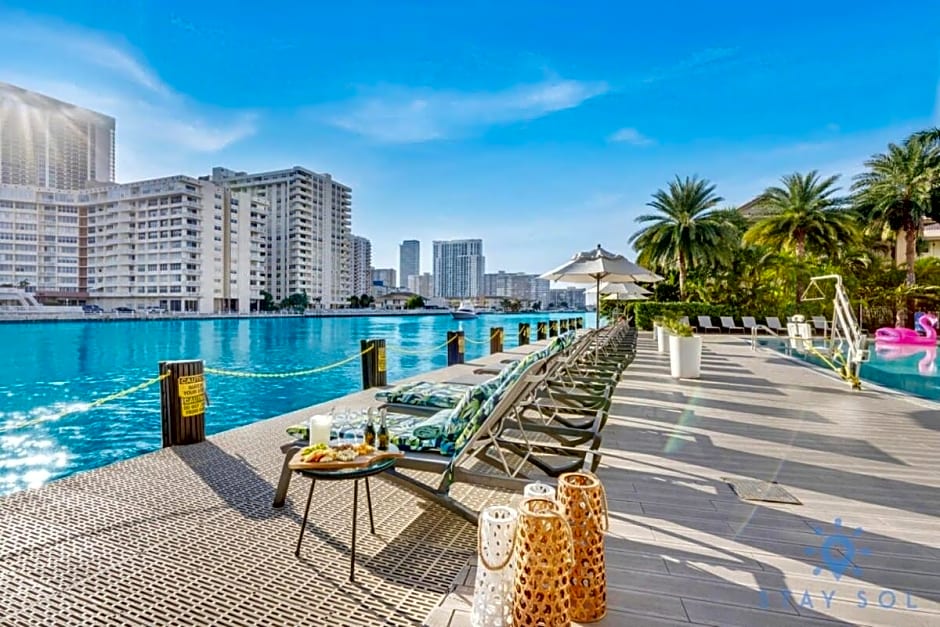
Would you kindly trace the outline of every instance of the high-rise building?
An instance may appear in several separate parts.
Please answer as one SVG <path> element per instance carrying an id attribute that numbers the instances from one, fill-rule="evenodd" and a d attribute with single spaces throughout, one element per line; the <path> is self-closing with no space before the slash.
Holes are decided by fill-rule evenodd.
<path id="1" fill-rule="evenodd" d="M 397 289 L 398 285 L 397 280 L 397 274 L 395 268 L 376 268 L 372 270 L 372 280 L 373 286 L 383 288 L 380 292 L 387 293 L 388 291 Z"/>
<path id="2" fill-rule="evenodd" d="M 171 311 L 210 313 L 235 311 L 246 312 L 257 308 L 265 282 L 267 204 L 246 194 L 184 175 L 70 191 L 26 186 L 0 185 L 0 284 L 25 285 L 45 302 L 81 301 L 109 308 L 120 306 L 139 308 L 159 307 Z"/>
<path id="3" fill-rule="evenodd" d="M 211 180 L 265 200 L 270 207 L 269 228 L 268 284 L 275 299 L 280 300 L 296 293 L 306 293 L 310 301 L 328 308 L 347 304 L 352 288 L 352 275 L 350 242 L 351 230 L 351 189 L 333 180 L 330 174 L 319 174 L 295 165 L 289 169 L 260 173 L 235 172 L 224 168 L 213 168 Z"/>
<path id="4" fill-rule="evenodd" d="M 350 295 L 359 296 L 366 294 L 370 294 L 372 290 L 372 261 L 371 242 L 367 238 L 359 236 L 351 235 L 351 269 L 352 275 Z"/>
<path id="5" fill-rule="evenodd" d="M 583 309 L 586 303 L 585 292 L 585 288 L 569 287 L 561 289 L 551 289 L 549 293 L 547 307 L 563 307 L 568 308 Z"/>
<path id="6" fill-rule="evenodd" d="M 55 189 L 73 190 L 95 185 L 88 182 L 113 182 L 115 178 L 115 122 L 114 118 L 5 83 L 0 82 L 0 184 L 32 185 Z"/>
<path id="7" fill-rule="evenodd" d="M 483 243 L 481 239 L 463 239 L 465 240 L 433 241 L 433 266 L 434 296 L 445 298 L 472 298 L 483 295 L 483 281 L 485 266 L 485 258 L 483 254 Z"/>
<path id="8" fill-rule="evenodd" d="M 403 286 L 409 286 L 410 277 L 420 275 L 420 242 L 416 240 L 404 240 L 400 246 L 399 273 L 400 281 Z"/>
<path id="9" fill-rule="evenodd" d="M 500 271 L 495 274 L 484 274 L 484 295 L 492 297 L 498 297 L 518 300 L 523 303 L 539 303 L 547 305 L 550 280 L 542 279 L 536 275 L 524 273 L 509 273 Z"/>
<path id="10" fill-rule="evenodd" d="M 434 291 L 433 276 L 429 273 L 424 273 L 417 276 L 413 275 L 409 278 L 407 286 L 408 290 L 427 299 L 434 297 Z"/>

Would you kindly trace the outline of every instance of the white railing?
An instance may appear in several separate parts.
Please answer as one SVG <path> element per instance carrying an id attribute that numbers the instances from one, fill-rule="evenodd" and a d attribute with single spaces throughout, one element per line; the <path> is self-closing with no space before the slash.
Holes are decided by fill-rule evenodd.
<path id="1" fill-rule="evenodd" d="M 819 300 L 824 297 L 819 285 L 821 281 L 834 281 L 833 316 L 827 340 L 830 355 L 844 359 L 842 376 L 857 386 L 860 366 L 869 359 L 868 339 L 866 334 L 862 333 L 852 309 L 848 296 L 844 288 L 841 276 L 833 274 L 813 277 L 804 295 L 804 300 Z M 815 289 L 819 296 L 806 298 L 812 289 Z"/>

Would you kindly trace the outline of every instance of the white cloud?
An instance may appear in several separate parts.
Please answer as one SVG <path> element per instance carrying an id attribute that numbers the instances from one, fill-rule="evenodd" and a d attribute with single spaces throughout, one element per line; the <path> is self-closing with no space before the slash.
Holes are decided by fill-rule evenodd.
<path id="1" fill-rule="evenodd" d="M 330 122 L 336 126 L 379 141 L 391 143 L 416 143 L 462 136 L 485 127 L 535 119 L 563 110 L 577 107 L 586 101 L 607 92 L 609 87 L 603 82 L 587 82 L 563 79 L 551 79 L 539 83 L 520 85 L 496 92 L 466 92 L 398 87 L 381 87 L 371 94 L 343 105 L 343 112 L 329 117 Z"/>
<path id="2" fill-rule="evenodd" d="M 0 19 L 0 75 L 5 80 L 25 88 L 115 117 L 117 130 L 117 167 L 119 180 L 186 172 L 191 164 L 203 162 L 199 156 L 218 152 L 256 132 L 257 116 L 250 112 L 213 110 L 175 91 L 151 68 L 124 45 L 93 32 L 62 25 L 19 19 Z"/>
<path id="3" fill-rule="evenodd" d="M 625 143 L 637 146 L 647 146 L 655 144 L 655 140 L 641 134 L 636 128 L 620 128 L 607 139 L 611 142 Z"/>

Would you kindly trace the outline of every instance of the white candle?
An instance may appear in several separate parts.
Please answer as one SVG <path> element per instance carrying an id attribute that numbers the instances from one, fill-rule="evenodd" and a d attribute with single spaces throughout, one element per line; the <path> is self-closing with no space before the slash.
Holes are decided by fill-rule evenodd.
<path id="1" fill-rule="evenodd" d="M 322 443 L 329 444 L 332 424 L 332 416 L 326 415 L 312 415 L 309 420 L 309 442 L 310 446 Z"/>

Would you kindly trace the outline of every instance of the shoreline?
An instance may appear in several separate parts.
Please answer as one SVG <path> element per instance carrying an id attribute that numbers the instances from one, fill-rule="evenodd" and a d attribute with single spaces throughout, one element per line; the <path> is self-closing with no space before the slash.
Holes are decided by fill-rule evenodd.
<path id="1" fill-rule="evenodd" d="M 111 313 L 97 314 L 54 314 L 46 315 L 26 313 L 17 315 L 0 314 L 0 324 L 9 323 L 46 322 L 74 322 L 78 321 L 97 322 L 125 322 L 130 321 L 141 322 L 179 320 L 219 320 L 242 319 L 318 318 L 390 317 L 449 316 L 451 312 L 446 310 L 338 310 L 309 311 L 302 313 L 261 313 L 257 312 L 224 314 L 220 313 L 206 314 L 115 314 Z M 479 314 L 482 319 L 492 315 L 507 316 L 574 315 L 587 315 L 586 311 L 550 310 L 530 312 L 498 312 Z"/>

